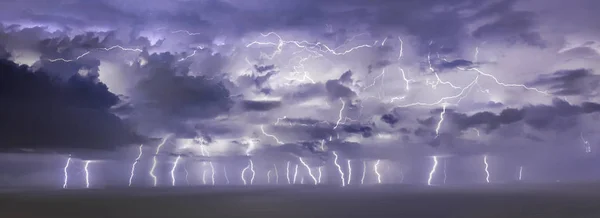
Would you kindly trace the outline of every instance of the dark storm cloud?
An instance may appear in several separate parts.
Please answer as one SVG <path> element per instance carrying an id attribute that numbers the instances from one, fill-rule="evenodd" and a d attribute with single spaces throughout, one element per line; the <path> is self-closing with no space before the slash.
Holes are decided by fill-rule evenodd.
<path id="1" fill-rule="evenodd" d="M 277 101 L 256 101 L 244 100 L 242 103 L 244 108 L 249 111 L 268 111 L 277 108 L 281 106 L 281 102 Z"/>
<path id="2" fill-rule="evenodd" d="M 0 110 L 0 139 L 4 149 L 26 148 L 45 149 L 83 148 L 96 149 L 112 149 L 118 146 L 140 142 L 144 139 L 136 134 L 116 116 L 110 114 L 107 110 L 119 101 L 118 97 L 108 91 L 105 85 L 97 82 L 92 78 L 83 77 L 78 75 L 73 76 L 66 82 L 56 80 L 42 72 L 30 72 L 26 66 L 19 66 L 9 61 L 0 60 L 0 97 L 3 106 Z"/>
<path id="3" fill-rule="evenodd" d="M 447 70 L 459 68 L 467 68 L 473 65 L 473 62 L 466 60 L 462 59 L 458 59 L 456 60 L 448 61 L 444 61 L 437 65 L 437 68 L 441 70 Z"/>
<path id="4" fill-rule="evenodd" d="M 531 12 L 519 11 L 512 11 L 514 12 L 506 13 L 497 20 L 491 23 L 486 24 L 480 27 L 473 32 L 473 36 L 477 38 L 494 39 L 499 39 L 506 40 L 511 43 L 523 42 L 533 46 L 544 47 L 546 43 L 542 39 L 539 33 L 532 30 L 536 27 L 535 20 L 535 14 Z"/>
<path id="5" fill-rule="evenodd" d="M 350 133 L 356 134 L 360 134 L 365 138 L 371 137 L 373 133 L 372 134 L 373 128 L 371 127 L 359 124 L 350 124 L 348 125 L 344 125 L 343 128 L 344 131 Z"/>
<path id="6" fill-rule="evenodd" d="M 585 96 L 589 97 L 598 95 L 598 89 L 600 86 L 600 76 L 594 74 L 591 69 L 576 69 L 572 70 L 561 70 L 548 75 L 543 75 L 534 81 L 529 83 L 530 85 L 548 87 L 552 94 L 562 96 Z"/>
<path id="7" fill-rule="evenodd" d="M 498 114 L 490 112 L 480 112 L 472 115 L 468 115 L 451 111 L 447 111 L 446 115 L 451 122 L 454 123 L 459 130 L 465 130 L 471 128 L 483 127 L 486 131 L 490 132 L 498 128 L 503 125 L 507 125 L 518 122 L 523 121 L 527 124 L 537 129 L 543 129 L 547 128 L 554 122 L 565 122 L 565 120 L 560 120 L 584 114 L 600 112 L 600 104 L 590 102 L 586 102 L 579 106 L 570 104 L 564 100 L 554 99 L 553 105 L 532 105 L 526 106 L 521 109 L 509 108 L 504 110 Z"/>

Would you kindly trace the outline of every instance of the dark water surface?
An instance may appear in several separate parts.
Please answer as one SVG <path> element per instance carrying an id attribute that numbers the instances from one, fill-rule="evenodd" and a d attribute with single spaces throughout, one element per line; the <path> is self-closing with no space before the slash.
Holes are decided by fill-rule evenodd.
<path id="1" fill-rule="evenodd" d="M 69 218 L 73 217 L 90 218 L 151 218 L 155 217 L 176 218 L 192 217 L 197 218 L 223 217 L 302 218 L 314 217 L 333 218 L 371 218 L 380 217 L 399 218 L 403 217 L 412 218 L 492 218 L 501 217 L 514 218 L 529 217 L 552 218 L 600 218 L 600 185 L 592 184 L 574 184 L 572 185 L 515 185 L 464 187 L 383 186 L 373 187 L 313 187 L 309 186 L 289 187 L 223 187 L 215 188 L 199 187 L 147 189 L 143 188 L 127 189 L 84 190 L 6 191 L 0 195 L 0 218 L 15 218 L 46 217 Z"/>

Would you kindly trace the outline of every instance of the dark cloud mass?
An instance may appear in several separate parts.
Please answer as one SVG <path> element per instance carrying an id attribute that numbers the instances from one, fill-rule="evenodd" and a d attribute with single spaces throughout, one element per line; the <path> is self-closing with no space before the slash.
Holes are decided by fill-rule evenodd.
<path id="1" fill-rule="evenodd" d="M 116 151 L 96 159 L 126 159 L 133 162 L 138 149 L 130 146 L 145 142 L 144 155 L 156 153 L 161 162 L 170 163 L 179 155 L 190 161 L 215 160 L 244 165 L 251 159 L 262 176 L 275 164 L 290 162 L 293 168 L 301 156 L 310 166 L 332 167 L 333 150 L 339 152 L 339 161 L 362 162 L 370 169 L 378 159 L 386 170 L 415 173 L 427 164 L 412 162 L 419 158 L 446 157 L 474 158 L 482 154 L 499 157 L 494 163 L 522 164 L 525 155 L 540 157 L 530 162 L 549 160 L 552 155 L 570 154 L 567 158 L 594 157 L 598 144 L 600 43 L 596 13 L 586 12 L 600 10 L 600 5 L 591 0 L 575 0 L 568 3 L 558 0 L 344 0 L 193 0 L 179 1 L 157 0 L 67 0 L 0 1 L 0 143 L 3 150 L 28 149 L 70 152 L 80 149 Z M 160 150 L 155 142 L 168 136 Z"/>
<path id="2" fill-rule="evenodd" d="M 14 64 L 12 61 L 2 60 L 0 64 L 0 98 L 3 106 L 0 113 L 2 123 L 0 129 L 2 149 L 29 148 L 49 149 L 56 148 L 75 148 L 108 149 L 127 144 L 141 142 L 143 138 L 138 135 L 117 117 L 108 112 L 109 108 L 116 104 L 119 100 L 117 96 L 109 92 L 106 86 L 93 78 L 73 75 L 66 83 L 43 72 L 30 72 L 27 66 Z"/>

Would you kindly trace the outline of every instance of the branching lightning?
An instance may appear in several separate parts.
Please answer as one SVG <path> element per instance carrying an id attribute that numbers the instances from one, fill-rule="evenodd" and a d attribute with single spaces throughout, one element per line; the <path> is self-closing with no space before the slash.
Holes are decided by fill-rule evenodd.
<path id="1" fill-rule="evenodd" d="M 260 128 L 262 132 L 265 136 L 270 137 L 276 140 L 277 143 L 281 145 L 283 144 L 285 144 L 281 141 L 274 135 L 269 134 L 265 132 L 263 125 L 261 125 Z"/>
<path id="2" fill-rule="evenodd" d="M 589 141 L 588 141 L 584 138 L 583 133 L 580 133 L 580 137 L 585 147 L 585 152 L 587 153 L 591 153 L 591 147 Z"/>
<path id="3" fill-rule="evenodd" d="M 298 157 L 300 162 L 304 165 L 307 170 L 307 171 L 312 179 L 313 179 L 315 185 L 319 184 L 318 183 L 318 180 L 316 178 L 313 174 L 310 167 L 307 165 L 301 157 Z"/>
<path id="4" fill-rule="evenodd" d="M 109 51 L 114 49 L 117 48 L 118 48 L 123 51 L 128 51 L 143 52 L 143 50 L 139 49 L 125 48 L 119 45 L 118 45 L 107 48 L 96 48 L 99 50 Z M 93 51 L 86 51 L 86 52 L 79 56 L 74 59 L 67 60 L 67 59 L 60 58 L 56 59 L 48 59 L 48 61 L 53 62 L 61 61 L 64 62 L 72 62 L 80 59 L 86 56 L 92 52 Z"/>

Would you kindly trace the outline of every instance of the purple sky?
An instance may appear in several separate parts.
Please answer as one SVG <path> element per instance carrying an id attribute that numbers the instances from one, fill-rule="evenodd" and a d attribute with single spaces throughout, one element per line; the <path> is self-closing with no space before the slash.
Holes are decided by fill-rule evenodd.
<path id="1" fill-rule="evenodd" d="M 10 0 L 0 2 L 0 56 L 3 60 L 0 78 L 0 100 L 4 106 L 0 111 L 0 163 L 20 163 L 12 167 L 2 167 L 8 176 L 2 184 L 24 183 L 39 185 L 34 178 L 54 178 L 51 185 L 62 184 L 62 171 L 68 155 L 72 155 L 75 167 L 82 167 L 86 159 L 102 164 L 102 184 L 121 184 L 129 178 L 131 165 L 138 155 L 138 145 L 144 144 L 138 170 L 147 178 L 136 180 L 140 184 L 151 184 L 152 178 L 147 174 L 161 139 L 170 136 L 158 154 L 158 169 L 163 185 L 170 184 L 170 170 L 177 156 L 181 156 L 180 164 L 194 168 L 196 174 L 217 167 L 220 174 L 227 165 L 236 176 L 247 166 L 249 157 L 256 162 L 262 182 L 275 165 L 282 174 L 288 160 L 300 166 L 302 179 L 310 179 L 298 158 L 303 157 L 314 172 L 322 165 L 333 184 L 338 176 L 333 160 L 335 151 L 345 169 L 348 160 L 352 160 L 356 176 L 362 175 L 363 161 L 370 170 L 380 159 L 388 182 L 400 182 L 400 174 L 413 175 L 407 182 L 424 183 L 432 166 L 432 155 L 440 158 L 439 171 L 445 160 L 457 183 L 482 182 L 483 157 L 488 156 L 498 181 L 513 181 L 521 166 L 535 170 L 536 181 L 555 181 L 558 177 L 587 180 L 600 178 L 590 165 L 597 165 L 600 77 L 596 72 L 600 62 L 598 10 L 600 2 L 593 0 L 407 0 L 104 0 Z M 174 171 L 183 180 L 184 168 L 179 167 Z M 20 68 L 13 63 L 29 66 Z"/>

